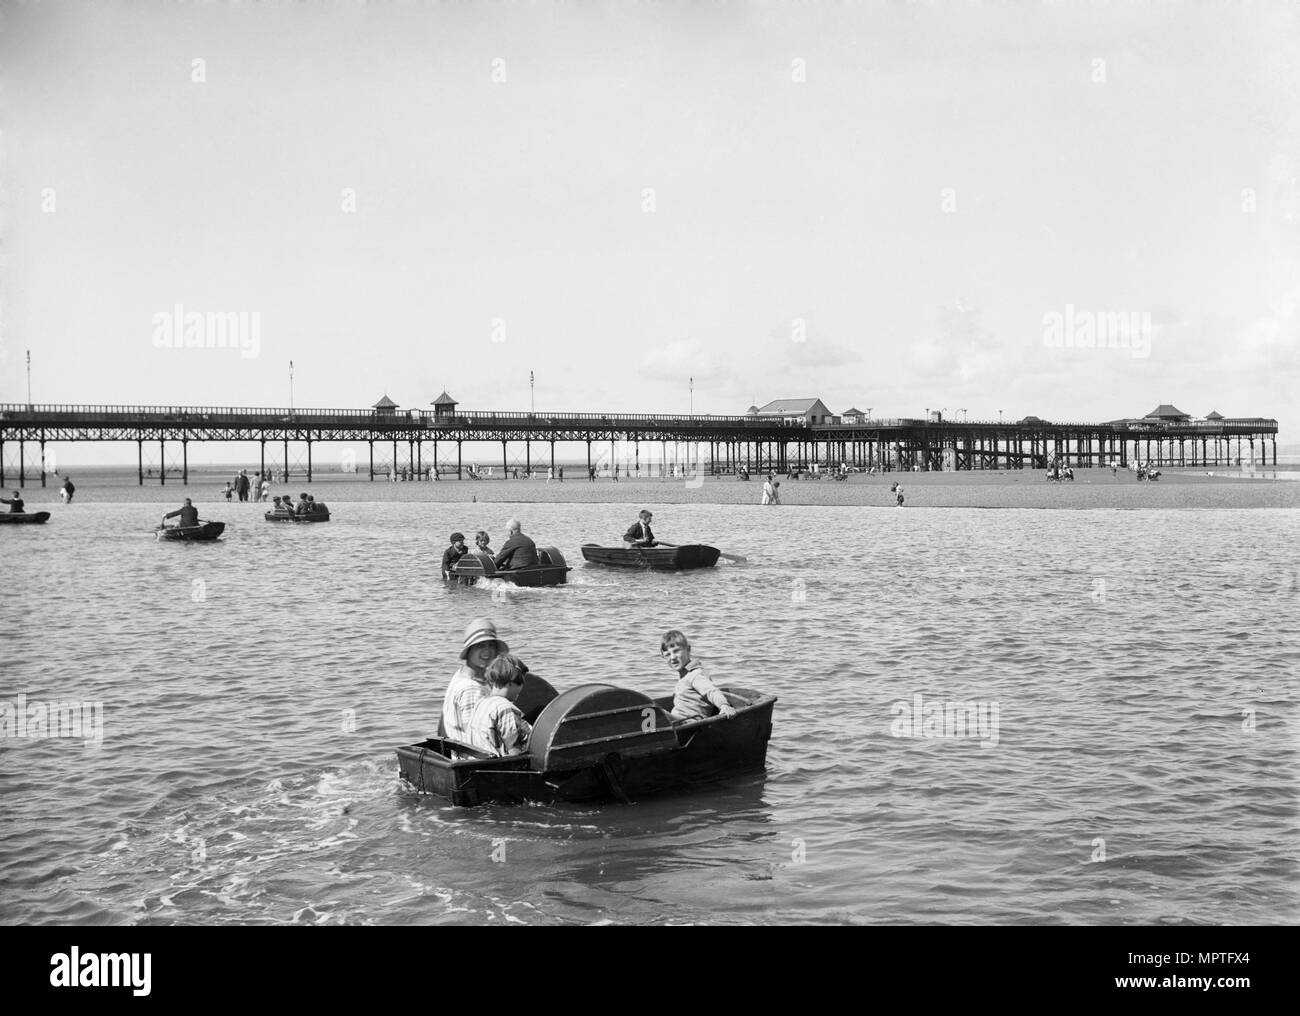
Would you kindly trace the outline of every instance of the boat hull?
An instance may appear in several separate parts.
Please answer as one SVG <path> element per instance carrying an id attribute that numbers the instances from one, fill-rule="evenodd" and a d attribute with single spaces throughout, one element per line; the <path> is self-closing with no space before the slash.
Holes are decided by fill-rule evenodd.
<path id="1" fill-rule="evenodd" d="M 305 523 L 324 523 L 330 521 L 330 514 L 327 510 L 303 515 L 290 515 L 273 512 L 265 512 L 264 517 L 265 521 L 270 522 Z"/>
<path id="2" fill-rule="evenodd" d="M 50 517 L 50 513 L 42 511 L 33 513 L 19 512 L 7 512 L 0 515 L 0 523 L 7 524 L 44 524 Z"/>
<path id="3" fill-rule="evenodd" d="M 539 564 L 528 568 L 497 570 L 491 555 L 477 551 L 471 551 L 464 555 L 451 570 L 451 577 L 460 584 L 474 584 L 483 579 L 500 579 L 522 587 L 539 587 L 565 584 L 570 570 L 560 552 L 554 547 L 538 548 Z"/>
<path id="4" fill-rule="evenodd" d="M 706 545 L 658 546 L 649 548 L 631 547 L 603 547 L 593 544 L 584 544 L 581 549 L 585 560 L 591 563 L 614 567 L 650 570 L 687 570 L 714 567 L 720 555 L 719 549 Z"/>
<path id="5" fill-rule="evenodd" d="M 192 542 L 209 542 L 217 540 L 223 534 L 226 524 L 223 522 L 209 522 L 191 527 L 183 527 L 175 526 L 162 528 L 156 531 L 158 540 Z"/>
<path id="6" fill-rule="evenodd" d="M 731 720 L 717 716 L 671 725 L 671 736 L 647 743 L 633 735 L 610 736 L 603 752 L 598 738 L 581 742 L 584 758 L 576 759 L 562 750 L 533 747 L 523 755 L 496 758 L 441 737 L 397 749 L 400 776 L 420 792 L 435 795 L 462 807 L 486 803 L 628 802 L 654 795 L 689 790 L 692 786 L 764 768 L 776 697 L 741 688 L 726 688 L 725 692 L 738 712 Z M 534 737 L 544 737 L 548 714 L 544 712 L 534 729 Z M 652 701 L 657 711 L 671 706 L 671 696 Z M 538 768 L 543 759 L 556 758 L 549 768 Z M 564 705 L 562 696 L 547 709 L 561 709 Z"/>

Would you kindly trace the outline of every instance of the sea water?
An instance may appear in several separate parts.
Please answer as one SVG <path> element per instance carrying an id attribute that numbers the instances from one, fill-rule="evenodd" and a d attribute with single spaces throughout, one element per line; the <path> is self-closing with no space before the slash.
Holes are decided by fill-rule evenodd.
<path id="1" fill-rule="evenodd" d="M 159 544 L 149 531 L 187 490 L 106 492 L 53 510 L 50 524 L 1 530 L 4 736 L 0 740 L 0 919 L 7 923 L 908 923 L 1294 923 L 1300 916 L 1298 811 L 1300 706 L 1300 518 L 1294 510 L 1046 510 L 682 504 L 655 513 L 658 536 L 672 542 L 708 542 L 747 560 L 695 573 L 624 572 L 583 565 L 581 542 L 616 542 L 635 512 L 613 504 L 430 503 L 414 499 L 416 485 L 379 486 L 338 501 L 329 525 L 268 525 L 258 504 L 203 503 L 229 526 L 217 544 Z M 401 783 L 393 749 L 433 734 L 467 620 L 492 616 L 514 652 L 559 689 L 597 680 L 666 695 L 675 679 L 657 652 L 665 629 L 684 629 L 713 680 L 778 695 L 766 771 L 631 805 L 454 807 Z M 565 587 L 542 589 L 446 587 L 437 572 L 448 532 L 500 527 L 514 513 L 541 546 L 556 545 L 574 568 Z"/>

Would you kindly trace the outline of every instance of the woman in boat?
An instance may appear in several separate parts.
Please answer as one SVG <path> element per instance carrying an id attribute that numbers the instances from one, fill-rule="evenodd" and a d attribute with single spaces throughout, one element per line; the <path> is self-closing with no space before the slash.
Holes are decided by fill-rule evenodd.
<path id="1" fill-rule="evenodd" d="M 24 502 L 18 491 L 13 491 L 11 498 L 5 499 L 0 497 L 0 504 L 6 504 L 10 505 L 10 513 L 22 513 L 24 510 Z"/>
<path id="2" fill-rule="evenodd" d="M 476 551 L 478 552 L 495 555 L 490 546 L 490 539 L 489 534 L 485 531 L 480 530 L 475 534 Z"/>
<path id="3" fill-rule="evenodd" d="M 494 658 L 509 651 L 509 646 L 498 637 L 495 624 L 485 616 L 472 620 L 467 626 L 460 658 L 462 663 L 453 676 L 444 697 L 442 716 L 443 737 L 466 743 L 470 741 L 470 721 L 480 700 L 486 696 L 485 671 Z"/>

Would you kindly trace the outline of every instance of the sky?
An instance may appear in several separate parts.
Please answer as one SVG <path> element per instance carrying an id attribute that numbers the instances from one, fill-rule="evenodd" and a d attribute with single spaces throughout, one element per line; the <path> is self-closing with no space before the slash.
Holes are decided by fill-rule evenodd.
<path id="1" fill-rule="evenodd" d="M 1164 401 L 1192 414 L 1278 417 L 1283 441 L 1294 438 L 1300 338 L 1300 6 L 1167 3 L 540 3 L 86 4 L 31 2 L 0 6 L 0 403 L 27 401 L 26 351 L 35 403 L 365 408 L 387 393 L 403 407 L 427 407 L 444 389 L 469 410 L 741 413 L 774 398 L 818 396 L 835 412 L 870 408 L 874 417 L 917 416 L 930 407 L 969 417 L 1097 421 L 1142 415 Z M 189 347 L 166 329 L 187 314 L 243 314 L 242 347 Z M 1075 345 L 1103 321 L 1113 329 L 1100 348 Z"/>

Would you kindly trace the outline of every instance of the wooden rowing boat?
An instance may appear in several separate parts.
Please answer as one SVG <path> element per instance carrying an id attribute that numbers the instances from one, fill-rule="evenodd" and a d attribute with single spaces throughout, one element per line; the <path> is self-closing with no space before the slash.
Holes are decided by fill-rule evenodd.
<path id="1" fill-rule="evenodd" d="M 605 684 L 585 684 L 557 696 L 542 709 L 533 726 L 528 750 L 523 755 L 496 757 L 440 736 L 397 750 L 400 776 L 418 790 L 466 806 L 487 802 L 630 801 L 659 793 L 677 791 L 736 773 L 763 769 L 776 697 L 740 687 L 722 689 L 738 713 L 730 719 L 717 716 L 674 723 L 669 713 L 672 696 L 654 699 L 634 691 Z"/>
<path id="2" fill-rule="evenodd" d="M 226 524 L 222 522 L 203 522 L 196 526 L 185 527 L 179 526 L 160 526 L 155 532 L 159 540 L 186 541 L 215 541 L 223 534 Z"/>
<path id="3" fill-rule="evenodd" d="M 0 513 L 0 523 L 7 524 L 43 524 L 51 517 L 49 512 L 41 511 L 32 513 L 22 512 L 12 512 Z"/>
<path id="4" fill-rule="evenodd" d="M 592 563 L 615 567 L 660 570 L 683 570 L 713 567 L 721 554 L 717 548 L 705 545 L 660 545 L 652 547 L 604 547 L 594 544 L 584 544 L 581 548 L 585 560 Z"/>
<path id="5" fill-rule="evenodd" d="M 469 551 L 451 568 L 452 577 L 459 583 L 472 584 L 484 579 L 501 579 L 522 587 L 552 586 L 567 583 L 567 573 L 572 569 L 567 566 L 564 558 L 557 548 L 547 547 L 537 549 L 539 561 L 538 565 L 516 569 L 496 569 L 492 555 L 479 551 Z"/>

